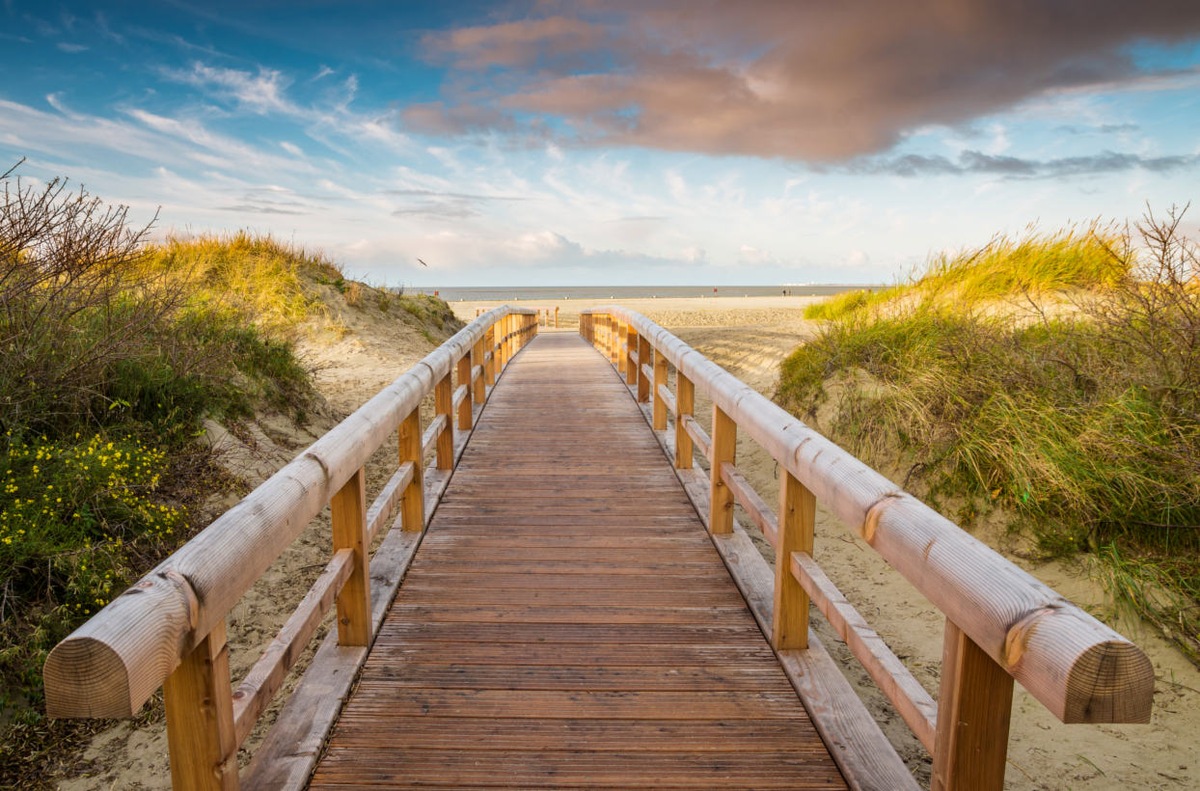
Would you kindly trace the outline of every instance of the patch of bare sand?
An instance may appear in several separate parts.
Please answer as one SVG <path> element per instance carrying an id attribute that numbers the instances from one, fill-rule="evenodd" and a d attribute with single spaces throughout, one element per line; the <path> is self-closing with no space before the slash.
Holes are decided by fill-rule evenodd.
<path id="1" fill-rule="evenodd" d="M 283 415 L 264 414 L 231 430 L 210 422 L 207 437 L 220 452 L 222 465 L 245 483 L 243 494 L 258 485 L 435 347 L 421 332 L 399 318 L 396 310 L 382 311 L 375 306 L 338 310 L 333 327 L 319 328 L 298 344 L 301 360 L 314 370 L 314 382 L 329 406 L 318 410 L 304 426 Z M 244 676 L 295 608 L 329 558 L 331 537 L 327 511 L 314 520 L 233 608 L 227 620 L 231 674 L 235 682 Z M 70 771 L 70 776 L 57 779 L 57 787 L 66 791 L 117 789 L 124 791 L 157 791 L 171 788 L 165 728 L 160 699 L 138 720 L 118 721 L 94 737 Z M 372 500 L 395 467 L 394 448 L 387 444 L 367 463 L 367 493 Z M 239 754 L 244 767 L 296 681 L 295 671 Z M 328 618 L 296 667 L 305 668 L 328 626 Z M 240 494 L 230 494 L 213 508 L 218 514 L 238 501 Z"/>
<path id="2" fill-rule="evenodd" d="M 1005 787 L 1011 791 L 1122 791 L 1200 787 L 1200 672 L 1150 626 L 1116 617 L 1102 588 L 1087 575 L 1084 564 L 1037 563 L 1005 551 L 1009 559 L 1139 644 L 1151 659 L 1156 673 L 1156 690 L 1151 724 L 1114 726 L 1064 725 L 1018 685 L 1015 695 Z M 818 515 L 815 555 L 829 576 L 932 694 L 938 691 L 944 618 L 872 549 L 822 508 Z M 779 362 L 815 330 L 799 316 L 800 311 L 760 307 L 750 300 L 741 308 L 716 308 L 720 300 L 693 300 L 658 314 L 636 307 L 769 398 L 777 386 Z M 818 615 L 818 632 L 910 768 L 927 784 L 929 775 L 929 757 L 846 649 Z M 778 482 L 775 461 L 744 438 L 738 445 L 738 464 L 760 493 L 772 503 Z M 770 561 L 772 548 L 758 536 L 757 543 Z"/>

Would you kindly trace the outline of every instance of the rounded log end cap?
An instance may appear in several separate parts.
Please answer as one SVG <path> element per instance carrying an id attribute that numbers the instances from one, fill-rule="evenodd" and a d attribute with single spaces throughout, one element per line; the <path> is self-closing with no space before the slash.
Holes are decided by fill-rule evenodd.
<path id="1" fill-rule="evenodd" d="M 67 638 L 52 650 L 43 668 L 47 716 L 54 718 L 121 718 L 133 716 L 136 712 L 131 696 L 129 675 L 122 659 L 110 646 L 92 637 L 80 636 Z"/>
<path id="2" fill-rule="evenodd" d="M 1154 672 L 1152 664 L 1140 648 L 1126 640 L 1109 640 L 1091 645 L 1073 662 L 1068 679 L 1064 713 L 1061 718 L 1064 723 L 1150 723 L 1154 686 Z"/>

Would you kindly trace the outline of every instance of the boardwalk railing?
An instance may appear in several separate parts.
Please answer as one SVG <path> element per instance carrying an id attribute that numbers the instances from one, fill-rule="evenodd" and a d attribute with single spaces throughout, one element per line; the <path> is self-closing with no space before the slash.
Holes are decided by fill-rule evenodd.
<path id="1" fill-rule="evenodd" d="M 336 670 L 346 685 L 365 655 L 386 605 L 419 538 L 436 499 L 440 497 L 487 391 L 512 356 L 537 332 L 535 312 L 504 307 L 483 314 L 329 432 L 59 644 L 47 658 L 44 674 L 49 717 L 132 717 L 160 687 L 164 690 L 172 782 L 179 789 L 235 789 L 239 783 L 237 752 L 331 606 L 337 608 Z M 225 624 L 231 608 L 328 503 L 332 524 L 332 559 L 271 644 L 235 690 L 231 686 Z M 373 505 L 366 504 L 364 463 L 391 436 L 398 436 L 398 467 Z M 392 531 L 371 561 L 367 549 L 399 510 L 401 531 Z M 336 717 L 336 701 L 322 700 L 306 717 Z M 422 431 L 420 404 L 432 392 L 435 416 Z M 372 578 L 387 576 L 390 591 L 371 590 Z M 392 553 L 381 573 L 375 567 L 383 553 Z M 423 460 L 428 453 L 436 456 L 427 472 Z"/>
<path id="2" fill-rule="evenodd" d="M 606 307 L 582 312 L 579 332 L 612 361 L 640 402 L 665 449 L 674 451 L 674 462 L 736 579 L 740 559 L 722 545 L 734 536 L 733 504 L 739 504 L 776 550 L 773 601 L 756 608 L 781 660 L 809 646 L 809 600 L 818 607 L 933 758 L 933 789 L 1002 789 L 1014 678 L 1064 723 L 1148 723 L 1154 684 L 1152 664 L 1136 646 L 1053 591 L 645 317 L 622 307 Z M 939 693 L 936 703 L 812 560 L 816 501 L 823 502 L 945 615 L 945 634 Z M 748 435 L 777 462 L 781 471 L 777 513 L 758 495 L 734 464 L 737 432 Z M 697 389 L 712 401 L 712 435 L 707 434 L 694 416 Z M 836 730 L 840 714 L 836 701 L 822 713 L 805 700 L 820 729 Z M 707 479 L 692 468 L 696 450 L 710 462 Z M 799 688 L 810 682 L 785 661 L 784 665 Z M 738 582 L 754 607 L 753 592 L 741 578 Z M 673 368 L 676 390 L 668 387 Z"/>

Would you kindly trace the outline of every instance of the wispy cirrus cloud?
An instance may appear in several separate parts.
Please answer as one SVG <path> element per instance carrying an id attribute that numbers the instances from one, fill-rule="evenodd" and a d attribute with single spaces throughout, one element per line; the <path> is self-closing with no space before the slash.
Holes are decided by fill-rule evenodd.
<path id="1" fill-rule="evenodd" d="M 237 106 L 259 114 L 276 113 L 295 116 L 306 114 L 301 108 L 286 98 L 285 93 L 289 82 L 280 71 L 261 67 L 255 72 L 212 66 L 197 61 L 193 63 L 190 69 L 162 69 L 162 75 L 167 79 L 210 91 L 221 98 L 234 102 Z"/>
<path id="2" fill-rule="evenodd" d="M 1131 14 L 1126 0 L 1083 0 L 1014 4 L 1005 0 L 922 0 L 845 3 L 788 3 L 769 0 L 632 0 L 573 2 L 546 0 L 535 18 L 433 33 L 423 41 L 428 58 L 450 70 L 441 99 L 409 107 L 404 118 L 412 129 L 439 134 L 515 127 L 537 137 L 552 128 L 557 136 L 584 144 L 632 145 L 669 150 L 834 162 L 888 149 L 910 130 L 932 124 L 958 124 L 1049 92 L 1123 83 L 1148 76 L 1130 48 L 1146 41 L 1178 43 L 1200 36 L 1200 5 L 1163 0 L 1146 0 Z"/>

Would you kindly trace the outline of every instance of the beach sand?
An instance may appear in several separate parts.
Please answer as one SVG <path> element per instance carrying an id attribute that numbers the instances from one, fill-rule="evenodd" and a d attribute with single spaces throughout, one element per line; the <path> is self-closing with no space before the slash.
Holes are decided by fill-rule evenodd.
<path id="1" fill-rule="evenodd" d="M 1019 687 L 1015 699 L 1006 789 L 1105 791 L 1200 787 L 1200 673 L 1164 640 L 1137 624 L 1119 623 L 1114 626 L 1144 647 L 1154 663 L 1157 681 L 1153 720 L 1149 726 L 1063 726 Z M 303 350 L 332 409 L 301 429 L 278 416 L 265 416 L 235 437 L 217 437 L 228 444 L 228 460 L 253 484 L 294 456 L 340 416 L 351 412 L 433 348 L 426 339 L 383 313 L 350 316 L 345 335 L 307 343 Z M 801 314 L 810 297 L 778 297 L 627 300 L 621 303 L 650 317 L 768 396 L 777 382 L 779 360 L 815 331 Z M 819 512 L 815 556 L 831 578 L 928 689 L 937 694 L 943 618 L 862 541 L 824 511 Z M 319 518 L 236 607 L 230 618 L 231 661 L 235 679 L 245 671 L 311 583 L 328 556 L 328 523 Z M 170 785 L 161 705 L 158 714 L 116 724 L 97 735 L 85 755 L 61 768 L 60 789 L 167 789 Z M 828 649 L 843 661 L 844 669 L 889 737 L 923 783 L 928 781 L 928 756 L 819 617 L 813 619 Z M 1015 561 L 1090 612 L 1105 618 L 1108 608 L 1102 591 L 1079 569 L 1057 564 L 1034 564 L 1014 556 Z M 769 503 L 777 483 L 774 461 L 743 439 L 738 447 L 738 465 Z M 579 310 L 605 304 L 565 300 L 524 304 L 528 307 L 558 309 L 561 326 L 577 326 Z M 451 305 L 464 321 L 499 303 L 456 302 Z M 385 464 L 369 464 L 369 497 L 381 486 Z M 698 397 L 696 414 L 702 415 L 708 405 Z M 760 548 L 769 556 L 771 548 L 759 539 Z"/>

